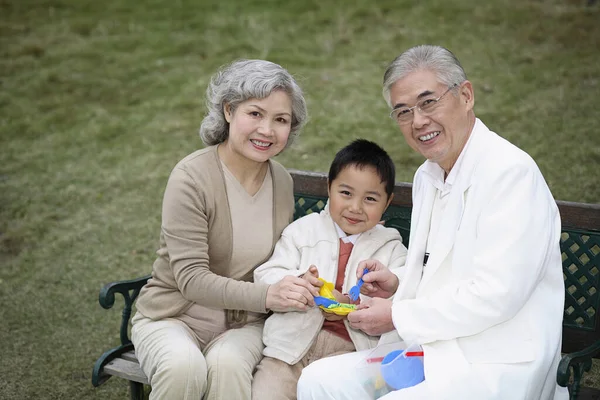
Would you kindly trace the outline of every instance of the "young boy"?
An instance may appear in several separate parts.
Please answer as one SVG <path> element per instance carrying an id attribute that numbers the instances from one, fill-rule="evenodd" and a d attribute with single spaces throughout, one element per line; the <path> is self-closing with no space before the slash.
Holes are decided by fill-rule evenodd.
<path id="1" fill-rule="evenodd" d="M 339 302 L 350 303 L 349 297 L 345 295 L 356 282 L 356 272 L 359 262 L 366 259 L 377 259 L 399 275 L 406 258 L 406 250 L 396 229 L 384 227 L 380 222 L 384 212 L 392 200 L 395 180 L 395 167 L 388 154 L 375 143 L 359 138 L 339 151 L 332 162 L 328 177 L 328 202 L 323 211 L 305 216 L 290 224 L 283 232 L 270 259 L 254 271 L 254 280 L 274 284 L 288 275 L 302 276 L 315 286 L 319 276 L 335 285 L 335 297 Z M 350 327 L 346 318 L 328 313 L 316 307 L 304 312 L 275 313 L 266 320 L 263 335 L 265 357 L 257 367 L 252 385 L 252 398 L 257 400 L 280 399 L 296 399 L 296 387 L 303 368 L 312 362 L 324 357 L 376 347 L 378 339 Z"/>

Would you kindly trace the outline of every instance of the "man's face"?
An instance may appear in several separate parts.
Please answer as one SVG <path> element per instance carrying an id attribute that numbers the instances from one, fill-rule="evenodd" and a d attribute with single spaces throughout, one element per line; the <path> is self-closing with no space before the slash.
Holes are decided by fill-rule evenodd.
<path id="1" fill-rule="evenodd" d="M 417 108 L 413 109 L 413 116 L 406 122 L 398 124 L 409 146 L 429 160 L 438 164 L 448 173 L 458 158 L 469 136 L 475 121 L 472 111 L 474 100 L 471 82 L 465 81 L 440 99 L 433 112 L 426 116 L 421 113 Z M 439 82 L 434 72 L 427 70 L 418 70 L 393 83 L 390 89 L 391 106 L 395 108 L 402 106 L 412 107 L 419 102 L 429 99 L 437 99 L 449 88 Z"/>

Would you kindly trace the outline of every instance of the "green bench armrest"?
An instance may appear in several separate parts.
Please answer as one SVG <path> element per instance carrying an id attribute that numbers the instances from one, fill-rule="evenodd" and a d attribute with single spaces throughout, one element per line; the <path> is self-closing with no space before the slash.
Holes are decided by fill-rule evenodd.
<path id="1" fill-rule="evenodd" d="M 583 350 L 568 354 L 563 355 L 558 367 L 557 378 L 557 383 L 563 387 L 569 387 L 570 397 L 572 399 L 577 399 L 581 387 L 581 383 L 584 373 L 590 371 L 592 364 L 592 358 L 600 352 L 600 339 Z M 571 378 L 571 370 L 573 373 L 573 380 L 570 384 Z"/>
<path id="2" fill-rule="evenodd" d="M 147 275 L 136 279 L 113 282 L 105 285 L 101 290 L 99 296 L 99 302 L 102 307 L 109 310 L 114 305 L 115 299 L 115 293 L 119 293 L 123 296 L 125 303 L 122 313 L 120 332 L 120 336 L 121 344 L 124 345 L 131 343 L 128 334 L 128 326 L 131 315 L 132 306 L 140 292 L 142 288 L 151 277 L 151 275 Z"/>
<path id="3" fill-rule="evenodd" d="M 104 309 L 108 309 L 112 308 L 115 302 L 115 293 L 121 294 L 124 299 L 124 305 L 121 318 L 120 335 L 121 345 L 107 351 L 95 362 L 92 375 L 92 383 L 95 387 L 104 383 L 111 376 L 104 373 L 104 368 L 106 364 L 126 353 L 134 349 L 128 334 L 128 327 L 131 315 L 133 305 L 142 288 L 152 276 L 148 275 L 140 278 L 109 283 L 102 288 L 99 294 L 99 303 Z"/>

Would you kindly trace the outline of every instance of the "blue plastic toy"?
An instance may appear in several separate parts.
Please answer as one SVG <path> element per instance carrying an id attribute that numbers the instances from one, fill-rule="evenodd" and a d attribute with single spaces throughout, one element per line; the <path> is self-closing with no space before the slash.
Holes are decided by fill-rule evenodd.
<path id="1" fill-rule="evenodd" d="M 314 301 L 317 306 L 322 306 L 326 308 L 331 306 L 335 306 L 339 303 L 338 302 L 327 298 L 322 296 L 314 296 Z"/>
<path id="2" fill-rule="evenodd" d="M 424 365 L 421 357 L 409 355 L 412 353 L 403 350 L 396 350 L 387 354 L 382 361 L 381 368 L 381 373 L 386 383 L 395 390 L 397 390 L 413 386 L 420 383 L 425 380 L 424 371 Z"/>
<path id="3" fill-rule="evenodd" d="M 320 308 L 326 312 L 344 316 L 355 310 L 357 305 L 353 304 L 341 303 L 336 300 L 333 293 L 334 287 L 333 283 L 327 281 L 320 277 L 317 279 L 322 280 L 323 284 L 319 290 L 320 296 L 315 296 L 315 303 Z"/>
<path id="4" fill-rule="evenodd" d="M 368 268 L 365 268 L 362 276 L 357 282 L 357 284 L 351 288 L 348 294 L 350 298 L 352 301 L 356 301 L 358 298 L 360 293 L 360 289 L 362 286 L 364 282 L 362 278 L 365 275 L 369 272 Z"/>

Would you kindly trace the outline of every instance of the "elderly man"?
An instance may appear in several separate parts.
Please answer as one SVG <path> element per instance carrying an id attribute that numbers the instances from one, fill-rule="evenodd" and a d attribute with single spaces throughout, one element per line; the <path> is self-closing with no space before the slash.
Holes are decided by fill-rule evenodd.
<path id="1" fill-rule="evenodd" d="M 427 159 L 414 176 L 411 232 L 405 272 L 401 281 L 376 261 L 364 262 L 370 271 L 364 278 L 363 293 L 372 297 L 347 317 L 353 327 L 372 335 L 382 335 L 381 342 L 398 341 L 421 345 L 424 351 L 425 381 L 415 386 L 385 394 L 385 400 L 452 399 L 544 400 L 569 398 L 566 389 L 556 386 L 556 373 L 560 355 L 564 291 L 559 244 L 560 218 L 556 204 L 538 167 L 529 155 L 488 129 L 474 114 L 474 90 L 457 58 L 449 50 L 436 46 L 418 46 L 408 50 L 393 61 L 384 74 L 384 96 L 392 109 L 391 116 L 397 123 L 408 145 Z M 317 361 L 304 370 L 298 385 L 298 399 L 366 399 L 374 396 L 365 385 L 361 362 L 366 356 L 364 351 Z"/>

